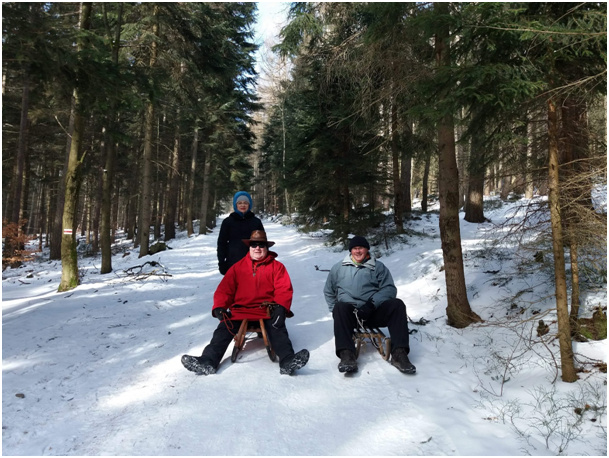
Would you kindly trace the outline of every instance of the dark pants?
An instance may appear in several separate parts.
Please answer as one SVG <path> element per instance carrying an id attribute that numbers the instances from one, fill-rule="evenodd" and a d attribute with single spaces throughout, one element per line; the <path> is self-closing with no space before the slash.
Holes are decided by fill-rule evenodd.
<path id="1" fill-rule="evenodd" d="M 280 363 L 287 357 L 292 356 L 294 352 L 285 323 L 285 318 L 286 309 L 280 306 L 275 308 L 270 319 L 264 320 L 265 328 L 272 348 L 275 352 L 279 359 Z M 237 333 L 242 322 L 241 320 L 228 320 L 225 322 L 220 322 L 213 334 L 211 341 L 204 349 L 201 357 L 209 361 L 216 369 L 219 365 L 225 352 Z"/>
<path id="2" fill-rule="evenodd" d="M 396 298 L 384 302 L 380 304 L 367 320 L 364 321 L 364 325 L 370 328 L 374 328 L 387 327 L 390 335 L 392 349 L 403 348 L 409 353 L 409 342 L 408 321 L 405 304 L 402 300 Z M 353 339 L 354 331 L 357 325 L 357 319 L 354 313 L 355 308 L 353 304 L 339 302 L 335 304 L 332 312 L 334 321 L 334 328 L 336 355 L 338 356 L 341 350 L 348 350 L 355 351 L 355 343 Z"/>

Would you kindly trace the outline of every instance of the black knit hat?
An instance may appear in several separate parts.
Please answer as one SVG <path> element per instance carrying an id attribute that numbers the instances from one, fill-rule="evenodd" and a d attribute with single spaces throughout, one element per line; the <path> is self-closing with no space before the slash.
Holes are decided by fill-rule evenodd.
<path id="1" fill-rule="evenodd" d="M 349 251 L 350 251 L 355 247 L 363 247 L 369 250 L 370 246 L 368 242 L 364 237 L 360 236 L 354 236 L 350 241 L 348 247 Z"/>

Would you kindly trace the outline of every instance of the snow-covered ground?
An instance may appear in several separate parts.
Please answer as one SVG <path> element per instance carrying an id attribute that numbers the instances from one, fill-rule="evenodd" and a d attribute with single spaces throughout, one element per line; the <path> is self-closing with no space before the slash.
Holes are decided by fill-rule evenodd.
<path id="1" fill-rule="evenodd" d="M 307 348 L 311 355 L 309 363 L 294 376 L 280 375 L 278 364 L 270 361 L 260 339 L 250 340 L 236 362 L 230 363 L 230 347 L 216 375 L 197 376 L 181 367 L 182 354 L 199 355 L 218 323 L 210 314 L 214 290 L 220 281 L 215 252 L 217 233 L 187 238 L 184 233 L 168 244 L 172 249 L 140 259 L 136 249 L 113 257 L 114 273 L 99 275 L 100 257 L 86 257 L 79 260 L 83 283 L 71 292 L 58 293 L 61 263 L 41 259 L 2 273 L 2 451 L 4 455 L 473 455 L 607 455 L 606 377 L 593 363 L 607 360 L 606 341 L 574 344 L 578 366 L 586 370 L 574 384 L 560 382 L 551 272 L 508 243 L 493 243 L 504 231 L 497 226 L 514 207 L 507 205 L 486 214 L 494 222 L 478 225 L 461 221 L 467 284 L 471 306 L 486 322 L 460 330 L 446 326 L 446 297 L 437 217 L 434 213 L 408 223 L 409 234 L 399 243 L 372 247 L 391 271 L 412 321 L 427 320 L 427 325 L 412 324 L 411 359 L 418 369 L 415 377 L 399 373 L 369 345 L 359 354 L 360 372 L 348 378 L 338 372 L 333 340 L 332 321 L 322 294 L 328 268 L 343 258 L 345 252 L 325 245 L 323 234 L 304 234 L 268 219 L 263 223 L 294 283 L 293 316 L 287 324 L 295 349 Z M 593 307 L 606 304 L 606 289 L 584 295 L 583 314 L 591 315 Z M 535 331 L 540 318 L 550 325 L 550 333 L 539 339 Z M 137 268 L 150 260 L 159 264 Z"/>

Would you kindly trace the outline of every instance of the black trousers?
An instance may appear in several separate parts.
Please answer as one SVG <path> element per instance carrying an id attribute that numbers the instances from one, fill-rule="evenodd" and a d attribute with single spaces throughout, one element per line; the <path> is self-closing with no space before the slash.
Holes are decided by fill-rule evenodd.
<path id="1" fill-rule="evenodd" d="M 294 351 L 285 324 L 285 318 L 286 309 L 280 306 L 275 308 L 270 319 L 264 320 L 265 328 L 272 348 L 275 352 L 279 359 L 280 363 L 287 357 L 294 355 Z M 224 354 L 238 331 L 242 322 L 241 320 L 229 320 L 225 322 L 220 322 L 213 334 L 211 341 L 204 349 L 201 358 L 207 360 L 216 368 L 219 366 Z"/>
<path id="2" fill-rule="evenodd" d="M 391 338 L 391 349 L 404 348 L 409 352 L 409 340 L 408 321 L 405 304 L 402 300 L 397 298 L 382 302 L 364 323 L 367 327 L 374 328 L 387 327 Z M 357 324 L 357 319 L 354 313 L 355 308 L 353 304 L 339 302 L 335 304 L 332 312 L 334 321 L 335 346 L 337 357 L 342 350 L 348 350 L 355 351 L 355 343 L 353 339 L 353 335 Z"/>

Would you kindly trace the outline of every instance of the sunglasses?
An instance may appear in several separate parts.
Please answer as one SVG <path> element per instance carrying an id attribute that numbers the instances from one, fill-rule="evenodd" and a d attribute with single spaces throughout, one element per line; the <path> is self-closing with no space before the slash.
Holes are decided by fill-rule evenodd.
<path id="1" fill-rule="evenodd" d="M 267 243 L 265 242 L 250 242 L 250 248 L 256 248 L 258 247 L 263 248 L 267 247 Z"/>

